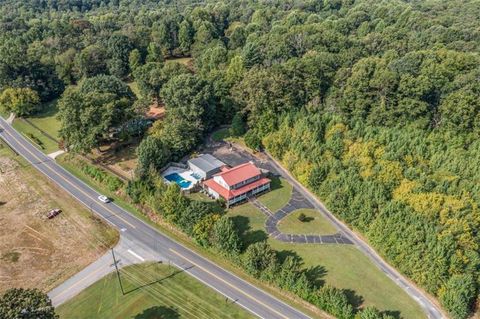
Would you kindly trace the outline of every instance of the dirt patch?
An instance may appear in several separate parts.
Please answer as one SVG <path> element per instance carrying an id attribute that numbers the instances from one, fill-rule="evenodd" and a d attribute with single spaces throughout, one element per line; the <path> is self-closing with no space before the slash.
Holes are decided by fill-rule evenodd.
<path id="1" fill-rule="evenodd" d="M 0 154 L 0 200 L 3 204 L 0 207 L 0 293 L 11 287 L 37 287 L 47 292 L 98 258 L 112 245 L 116 242 L 118 235 L 116 231 L 97 219 L 86 209 L 29 165 L 21 161 L 17 161 L 3 151 Z M 52 208 L 60 208 L 63 212 L 58 216 L 51 220 L 45 218 L 46 213 Z"/>

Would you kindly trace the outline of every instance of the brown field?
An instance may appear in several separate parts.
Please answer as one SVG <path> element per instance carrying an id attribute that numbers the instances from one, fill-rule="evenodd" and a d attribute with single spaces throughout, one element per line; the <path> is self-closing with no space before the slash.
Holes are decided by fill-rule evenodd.
<path id="1" fill-rule="evenodd" d="M 35 287 L 45 291 L 50 290 L 86 266 L 94 261 L 118 240 L 118 233 L 92 214 L 64 191 L 60 189 L 23 160 L 16 157 L 5 147 L 0 144 L 0 282 L 0 294 L 8 288 L 17 287 Z M 58 216 L 51 220 L 45 218 L 46 213 L 53 208 L 59 208 L 64 211 Z"/>

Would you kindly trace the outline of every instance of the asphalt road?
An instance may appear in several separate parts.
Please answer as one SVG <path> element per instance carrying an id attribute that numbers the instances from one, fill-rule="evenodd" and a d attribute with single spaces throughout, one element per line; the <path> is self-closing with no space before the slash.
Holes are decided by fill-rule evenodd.
<path id="1" fill-rule="evenodd" d="M 4 119 L 0 117 L 0 137 L 33 166 L 86 206 L 120 231 L 122 238 L 154 251 L 174 265 L 178 267 L 255 315 L 262 318 L 280 318 L 284 319 L 305 318 L 310 318 L 301 312 L 240 278 L 166 236 L 126 211 L 114 203 L 106 204 L 99 202 L 97 198 L 100 194 L 65 170 L 53 160 L 41 152 L 10 126 Z"/>

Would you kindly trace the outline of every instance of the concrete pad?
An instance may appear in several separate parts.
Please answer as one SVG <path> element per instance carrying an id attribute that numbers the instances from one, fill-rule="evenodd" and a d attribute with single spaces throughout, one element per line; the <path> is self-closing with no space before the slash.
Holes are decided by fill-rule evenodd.
<path id="1" fill-rule="evenodd" d="M 65 151 L 64 150 L 60 150 L 49 154 L 47 155 L 51 158 L 54 159 L 58 156 L 65 153 Z"/>

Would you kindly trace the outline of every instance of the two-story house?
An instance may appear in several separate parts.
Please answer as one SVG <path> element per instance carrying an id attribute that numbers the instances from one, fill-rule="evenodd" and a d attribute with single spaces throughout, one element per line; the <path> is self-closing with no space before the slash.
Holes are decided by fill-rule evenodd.
<path id="1" fill-rule="evenodd" d="M 223 167 L 221 172 L 213 176 L 214 177 L 203 182 L 204 187 L 210 196 L 216 199 L 222 198 L 227 202 L 227 207 L 244 200 L 259 193 L 270 189 L 270 179 L 263 177 L 261 172 L 253 163 L 249 162 L 232 168 Z"/>

